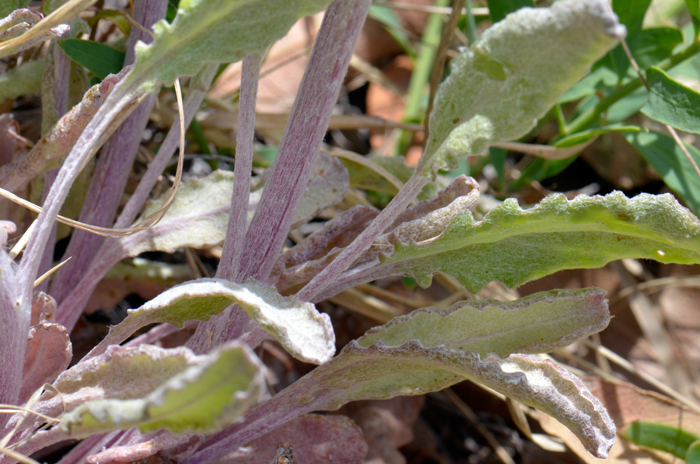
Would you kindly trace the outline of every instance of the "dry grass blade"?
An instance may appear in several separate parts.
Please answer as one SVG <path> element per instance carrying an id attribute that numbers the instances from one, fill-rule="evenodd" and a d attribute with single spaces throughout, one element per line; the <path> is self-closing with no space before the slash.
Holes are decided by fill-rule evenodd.
<path id="1" fill-rule="evenodd" d="M 365 294 L 355 289 L 348 289 L 330 298 L 329 301 L 337 305 L 358 313 L 366 317 L 379 322 L 383 324 L 388 322 L 395 317 L 402 315 L 402 312 L 385 302 L 377 298 Z"/>
<path id="2" fill-rule="evenodd" d="M 603 346 L 598 346 L 588 340 L 582 340 L 588 347 L 598 352 L 612 362 L 630 373 L 638 377 L 656 388 L 663 393 L 679 402 L 696 412 L 700 414 L 700 406 L 694 401 L 679 393 L 675 390 L 646 373 L 638 369 L 628 361 L 607 348 Z"/>
<path id="3" fill-rule="evenodd" d="M 34 285 L 34 289 L 38 286 L 45 280 L 60 268 L 72 258 L 73 257 L 68 257 L 67 259 L 52 268 L 45 273 L 37 279 L 35 280 Z"/>
<path id="4" fill-rule="evenodd" d="M 26 246 L 33 233 L 34 229 L 36 225 L 36 220 L 34 220 L 30 226 L 15 245 L 12 248 L 9 253 L 10 258 L 14 260 L 22 251 Z"/>
<path id="5" fill-rule="evenodd" d="M 13 39 L 0 43 L 0 51 L 11 49 L 25 42 L 39 37 L 54 27 L 67 22 L 89 7 L 98 0 L 70 0 L 35 25 L 24 34 Z"/>

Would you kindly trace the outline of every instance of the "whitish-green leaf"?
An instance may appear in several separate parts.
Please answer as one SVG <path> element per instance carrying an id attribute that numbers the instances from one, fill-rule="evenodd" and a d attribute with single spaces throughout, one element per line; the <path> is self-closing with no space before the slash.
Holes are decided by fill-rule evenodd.
<path id="1" fill-rule="evenodd" d="M 239 284 L 220 279 L 199 279 L 172 288 L 135 310 L 129 310 L 126 320 L 110 329 L 110 334 L 88 355 L 93 356 L 99 354 L 111 345 L 120 343 L 139 329 L 149 324 L 167 322 L 179 327 L 189 320 L 207 321 L 212 316 L 221 312 L 230 305 L 235 303 L 242 307 L 248 315 L 279 341 L 292 355 L 301 360 L 316 364 L 320 364 L 329 360 L 335 352 L 335 335 L 328 315 L 319 313 L 312 303 L 303 302 L 294 296 L 283 297 L 271 286 L 252 281 L 243 284 Z"/>
<path id="2" fill-rule="evenodd" d="M 182 184 L 173 202 L 159 223 L 148 229 L 123 238 L 119 241 L 126 257 L 134 257 L 146 251 L 162 251 L 171 253 L 182 247 L 202 248 L 221 244 L 226 236 L 230 206 L 233 188 L 233 172 L 217 170 L 205 178 L 200 179 L 194 178 Z M 134 224 L 139 223 L 159 209 L 163 204 L 164 198 L 148 203 L 141 216 Z"/>
<path id="3" fill-rule="evenodd" d="M 123 238 L 119 242 L 124 257 L 133 257 L 148 251 L 161 251 L 171 253 L 182 247 L 203 248 L 219 245 L 224 241 L 227 232 L 233 186 L 233 172 L 217 170 L 208 176 L 200 179 L 194 178 L 182 184 L 175 199 L 159 223 L 148 229 Z M 347 172 L 341 163 L 325 154 L 320 154 L 314 165 L 316 175 L 312 177 L 304 191 L 295 219 L 296 224 L 304 223 L 325 209 L 341 201 L 348 187 Z M 164 198 L 148 203 L 141 216 L 134 224 L 139 223 L 162 207 Z M 258 190 L 251 193 L 247 221 L 251 220 L 260 198 L 262 191 Z"/>
<path id="4" fill-rule="evenodd" d="M 548 361 L 522 354 L 511 355 L 503 359 L 491 354 L 482 359 L 478 354 L 449 349 L 443 346 L 427 348 L 415 339 L 399 346 L 386 346 L 382 341 L 365 348 L 353 340 L 332 361 L 319 367 L 250 413 L 247 427 L 256 427 L 267 422 L 272 415 L 319 410 L 334 410 L 351 401 L 367 399 L 386 399 L 403 395 L 418 395 L 440 390 L 467 379 L 483 384 L 512 398 L 550 414 L 571 429 L 591 453 L 598 457 L 605 457 L 615 438 L 615 427 L 602 405 L 573 374 Z"/>
<path id="5" fill-rule="evenodd" d="M 371 329 L 357 341 L 360 346 L 367 347 L 378 341 L 394 346 L 406 340 L 419 340 L 426 348 L 444 345 L 449 348 L 478 353 L 483 357 L 492 352 L 502 357 L 516 352 L 527 353 L 545 353 L 564 347 L 581 338 L 601 331 L 607 326 L 610 318 L 604 290 L 592 288 L 580 290 L 557 290 L 539 293 L 511 302 L 502 302 L 495 300 L 462 301 L 447 308 L 433 307 L 424 308 L 414 311 L 408 315 L 395 318 L 385 325 Z"/>
<path id="6" fill-rule="evenodd" d="M 65 411 L 71 411 L 87 401 L 111 399 L 135 399 L 145 397 L 166 381 L 190 367 L 201 364 L 206 357 L 194 355 L 189 349 L 182 347 L 171 349 L 165 349 L 150 345 L 142 345 L 135 347 L 124 347 L 117 345 L 112 345 L 102 354 L 80 362 L 58 376 L 53 385 L 62 393 L 58 395 L 52 390 L 47 390 L 36 407 L 35 411 L 55 417 Z"/>
<path id="7" fill-rule="evenodd" d="M 657 121 L 687 132 L 700 133 L 700 93 L 679 83 L 671 78 L 660 69 L 653 67 L 647 71 L 647 80 L 649 87 L 648 101 L 641 110 L 645 115 Z"/>
<path id="8" fill-rule="evenodd" d="M 457 158 L 486 151 L 490 144 L 513 140 L 525 134 L 535 126 L 537 118 L 542 117 L 567 89 L 588 73 L 592 64 L 616 44 L 624 34 L 624 30 L 610 10 L 606 0 L 565 0 L 554 4 L 551 8 L 521 9 L 486 31 L 480 40 L 453 62 L 451 74 L 439 88 L 435 102 L 435 109 L 430 117 L 430 137 L 417 169 L 424 175 L 431 175 L 435 169 L 451 169 L 455 167 Z"/>
<path id="9" fill-rule="evenodd" d="M 125 54 L 110 47 L 102 43 L 92 41 L 75 39 L 68 38 L 57 41 L 63 52 L 75 61 L 94 73 L 99 79 L 103 79 L 110 74 L 117 74 L 122 68 L 124 61 Z"/>
<path id="10" fill-rule="evenodd" d="M 700 263 L 700 221 L 669 194 L 655 196 L 644 194 L 629 199 L 618 191 L 605 196 L 588 197 L 581 195 L 569 201 L 564 195 L 551 195 L 533 208 L 521 209 L 515 199 L 509 199 L 489 212 L 481 221 L 475 221 L 469 212 L 459 215 L 440 237 L 420 243 L 403 245 L 397 241 L 393 254 L 384 258 L 380 267 L 363 269 L 338 280 L 340 287 L 387 275 L 408 274 L 424 286 L 429 286 L 433 273 L 442 272 L 455 276 L 471 291 L 476 292 L 493 280 L 513 287 L 563 269 L 600 267 L 610 261 L 625 258 L 643 258 L 685 264 Z"/>
<path id="11" fill-rule="evenodd" d="M 327 6 L 330 0 L 181 0 L 175 20 L 170 24 L 163 20 L 154 25 L 155 40 L 149 45 L 140 42 L 136 47 L 137 57 L 131 82 L 138 82 L 140 87 L 154 92 L 161 83 L 170 84 L 179 76 L 190 76 L 195 74 L 208 62 L 235 62 L 252 53 L 263 51 L 286 33 L 299 18 L 318 12 Z"/>
<path id="12" fill-rule="evenodd" d="M 224 346 L 206 357 L 200 364 L 190 367 L 171 378 L 143 398 L 116 400 L 111 399 L 90 401 L 63 416 L 60 424 L 63 430 L 76 437 L 80 437 L 102 432 L 137 427 L 143 432 L 166 428 L 176 433 L 192 431 L 201 432 L 213 432 L 239 419 L 250 407 L 258 402 L 261 394 L 265 391 L 264 366 L 248 347 L 234 342 Z"/>
<path id="13" fill-rule="evenodd" d="M 629 424 L 623 431 L 623 436 L 628 440 L 634 443 L 645 447 L 668 452 L 681 459 L 685 459 L 687 453 L 691 445 L 696 441 L 700 440 L 700 436 L 687 430 L 662 423 L 650 421 L 639 420 Z"/>
<path id="14" fill-rule="evenodd" d="M 667 186 L 673 190 L 684 201 L 687 206 L 697 214 L 700 214 L 700 181 L 693 166 L 680 148 L 672 138 L 666 135 L 655 132 L 647 133 L 625 134 L 626 140 L 635 147 L 662 177 Z M 686 144 L 686 148 L 697 164 L 700 164 L 700 151 L 692 145 Z"/>

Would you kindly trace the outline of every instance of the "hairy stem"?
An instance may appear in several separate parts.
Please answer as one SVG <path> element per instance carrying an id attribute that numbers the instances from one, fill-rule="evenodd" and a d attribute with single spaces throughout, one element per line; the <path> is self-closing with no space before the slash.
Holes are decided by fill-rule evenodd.
<path id="1" fill-rule="evenodd" d="M 355 42 L 368 11 L 370 0 L 334 0 L 327 10 L 317 38 L 275 162 L 263 195 L 245 239 L 237 281 L 243 281 L 250 277 L 263 281 L 268 277 L 286 237 L 312 170 L 313 163 L 323 139 L 345 75 Z"/>
<path id="2" fill-rule="evenodd" d="M 403 212 L 408 205 L 428 182 L 428 178 L 418 173 L 414 174 L 387 206 L 357 238 L 349 245 L 322 271 L 309 282 L 297 295 L 302 301 L 310 301 L 355 261 L 361 253 L 369 248 L 377 236 L 386 230 L 393 222 L 399 214 Z"/>
<path id="3" fill-rule="evenodd" d="M 59 305 L 56 314 L 56 320 L 71 331 L 94 288 L 114 264 L 120 260 L 122 255 L 115 238 L 108 238 L 102 245 L 91 264 L 90 268 L 81 276 L 81 280 L 74 286 Z M 127 203 L 115 224 L 115 228 L 125 228 L 132 224 L 148 198 L 159 177 L 168 163 L 179 144 L 180 130 L 179 123 L 175 122 L 172 126 L 136 190 Z M 203 101 L 206 91 L 199 89 L 193 89 L 188 94 L 184 102 L 185 125 L 189 124 Z M 213 79 L 217 65 L 207 65 L 199 76 L 202 87 L 208 88 Z"/>
<path id="4" fill-rule="evenodd" d="M 104 145 L 84 204 L 78 219 L 82 222 L 102 227 L 109 227 L 112 223 L 121 199 L 145 128 L 156 97 L 151 95 L 129 116 Z M 51 288 L 51 295 L 60 303 L 82 276 L 90 265 L 105 238 L 86 231 L 75 230 L 63 258 L 73 258 L 58 271 Z M 144 0 L 135 4 L 134 19 L 148 29 L 157 21 L 164 17 L 167 7 L 167 0 Z M 139 40 L 149 44 L 152 40 L 150 35 L 134 27 L 130 35 L 124 65 L 132 65 L 135 59 L 134 47 Z"/>
<path id="5" fill-rule="evenodd" d="M 256 99 L 262 54 L 257 53 L 244 58 L 242 65 L 242 74 L 239 104 L 239 122 L 236 137 L 235 175 L 234 179 L 232 200 L 226 240 L 216 276 L 223 279 L 231 280 L 238 274 L 240 258 L 243 252 L 247 214 L 250 192 L 250 181 L 252 168 Z"/>

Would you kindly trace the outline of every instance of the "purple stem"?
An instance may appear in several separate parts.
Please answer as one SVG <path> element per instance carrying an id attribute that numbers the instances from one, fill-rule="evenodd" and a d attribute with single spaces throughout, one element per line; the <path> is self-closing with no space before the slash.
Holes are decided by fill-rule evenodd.
<path id="1" fill-rule="evenodd" d="M 111 225 L 123 194 L 142 136 L 156 97 L 152 95 L 145 99 L 133 113 L 128 117 L 103 146 L 89 190 L 79 218 L 82 222 L 104 227 Z M 51 293 L 58 303 L 62 302 L 90 265 L 105 237 L 75 229 L 63 258 L 73 257 L 58 271 L 51 288 Z M 135 4 L 134 19 L 146 28 L 150 28 L 156 21 L 164 17 L 167 7 L 167 0 L 144 0 Z M 132 28 L 127 49 L 124 65 L 132 65 L 135 59 L 134 48 L 137 41 L 151 43 L 152 37 L 137 28 Z"/>
<path id="2" fill-rule="evenodd" d="M 241 86 L 239 104 L 239 120 L 236 144 L 233 191 L 227 234 L 223 249 L 222 256 L 215 276 L 232 281 L 238 273 L 240 256 L 242 255 L 246 229 L 246 223 L 250 191 L 250 181 L 252 168 L 256 99 L 262 54 L 257 53 L 248 56 L 243 60 Z"/>
<path id="3" fill-rule="evenodd" d="M 304 301 L 312 301 L 318 293 L 331 283 L 360 256 L 359 255 L 369 248 L 378 235 L 382 233 L 391 225 L 398 215 L 402 213 L 411 201 L 417 196 L 429 180 L 421 174 L 414 174 L 387 206 L 357 238 L 349 245 L 322 271 L 317 275 L 303 288 L 296 295 Z"/>
<path id="4" fill-rule="evenodd" d="M 97 284 L 112 267 L 123 257 L 123 253 L 117 243 L 117 238 L 108 238 L 103 243 L 87 272 L 82 275 L 82 279 L 74 286 L 59 305 L 56 315 L 57 322 L 61 323 L 70 331 L 73 327 L 94 289 Z M 170 160 L 179 143 L 180 130 L 177 120 L 172 126 L 136 190 L 127 203 L 115 224 L 115 228 L 125 228 L 132 224 L 148 198 L 159 177 Z M 201 90 L 191 90 L 186 97 L 184 104 L 185 126 L 189 125 L 202 102 L 206 92 Z M 200 75 L 204 87 L 208 87 L 213 79 L 217 65 L 208 65 Z"/>
<path id="5" fill-rule="evenodd" d="M 328 8 L 318 35 L 275 162 L 259 205 L 245 239 L 237 281 L 244 281 L 251 277 L 263 281 L 267 279 L 287 235 L 311 172 L 314 160 L 319 150 L 341 87 L 356 40 L 367 13 L 371 0 L 334 0 Z"/>
<path id="6" fill-rule="evenodd" d="M 16 404 L 20 390 L 24 361 L 24 357 L 30 320 L 30 305 L 19 305 L 19 289 L 9 256 L 4 250 L 0 250 L 0 333 L 2 337 L 0 344 L 0 404 Z M 8 419 L 10 415 L 0 414 L 0 431 Z"/>
<path id="7" fill-rule="evenodd" d="M 48 131 L 68 110 L 68 104 L 70 85 L 71 59 L 64 53 L 55 42 L 48 50 L 54 60 L 47 60 L 47 64 L 54 64 L 44 72 L 52 73 L 49 80 L 51 86 L 49 90 L 52 94 L 53 98 L 49 100 L 53 105 L 53 109 L 46 114 L 53 115 L 48 121 L 42 120 L 42 127 Z M 39 274 L 43 274 L 51 268 L 53 263 L 56 238 L 56 224 L 47 242 L 39 269 Z M 42 205 L 46 200 L 50 189 L 58 173 L 59 168 L 54 168 L 45 174 L 42 195 Z M 49 282 L 48 278 L 34 290 L 48 292 Z M 70 36 L 70 32 L 68 31 L 61 37 L 66 38 Z M 43 132 L 42 136 L 47 135 Z"/>

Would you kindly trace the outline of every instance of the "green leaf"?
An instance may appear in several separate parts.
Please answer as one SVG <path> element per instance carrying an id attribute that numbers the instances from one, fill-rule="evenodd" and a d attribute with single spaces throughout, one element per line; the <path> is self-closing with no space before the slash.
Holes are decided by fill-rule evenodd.
<path id="1" fill-rule="evenodd" d="M 22 64 L 6 71 L 0 75 L 0 102 L 9 99 L 14 99 L 20 96 L 27 95 L 40 92 L 43 73 L 45 66 L 45 59 L 40 59 L 20 63 Z"/>
<path id="2" fill-rule="evenodd" d="M 622 123 L 618 123 L 594 129 L 587 130 L 567 136 L 559 140 L 554 145 L 559 148 L 569 147 L 581 144 L 589 140 L 593 137 L 613 132 L 643 132 L 647 130 L 638 126 L 621 124 Z"/>
<path id="3" fill-rule="evenodd" d="M 489 0 L 487 2 L 492 22 L 496 23 L 504 19 L 507 14 L 514 12 L 524 7 L 535 7 L 533 0 Z"/>
<path id="4" fill-rule="evenodd" d="M 521 209 L 515 199 L 509 199 L 489 212 L 481 221 L 475 221 L 470 211 L 459 215 L 440 237 L 417 244 L 394 243 L 395 251 L 381 261 L 386 273 L 397 274 L 405 273 L 414 278 L 423 286 L 429 286 L 433 273 L 442 272 L 456 276 L 471 292 L 476 292 L 492 281 L 500 281 L 511 288 L 563 269 L 595 268 L 620 258 L 644 258 L 686 264 L 700 263 L 700 221 L 668 194 L 656 196 L 643 194 L 629 200 L 619 191 L 605 196 L 588 197 L 581 195 L 569 201 L 564 195 L 551 195 L 531 209 Z M 364 271 L 380 274 L 380 269 Z"/>
<path id="5" fill-rule="evenodd" d="M 679 29 L 670 27 L 659 27 L 642 30 L 639 39 L 631 50 L 634 57 L 637 63 L 641 69 L 645 69 L 672 55 L 673 50 L 680 44 L 683 43 L 683 34 Z"/>
<path id="6" fill-rule="evenodd" d="M 692 165 L 681 149 L 671 137 L 655 132 L 646 133 L 625 134 L 627 141 L 633 145 L 661 176 L 668 187 L 672 189 L 685 203 L 691 209 L 698 215 L 700 211 L 700 180 Z M 700 151 L 692 145 L 685 144 L 686 148 L 697 164 L 700 165 Z"/>
<path id="7" fill-rule="evenodd" d="M 357 341 L 360 346 L 367 347 L 379 341 L 391 346 L 399 345 L 408 340 L 418 340 L 426 348 L 443 345 L 447 348 L 479 353 L 482 358 L 491 353 L 504 357 L 516 352 L 527 353 L 547 353 L 565 347 L 579 339 L 601 331 L 607 326 L 610 319 L 604 290 L 591 288 L 580 290 L 558 290 L 537 293 L 511 302 L 502 302 L 495 300 L 463 301 L 446 308 L 430 307 L 419 309 L 405 316 L 396 317 L 383 326 L 372 328 Z"/>
<path id="8" fill-rule="evenodd" d="M 105 351 L 108 346 L 120 343 L 141 328 L 150 324 L 167 322 L 181 328 L 187 320 L 195 320 L 206 321 L 232 304 L 237 304 L 247 311 L 248 315 L 279 341 L 291 354 L 302 361 L 318 364 L 328 361 L 335 352 L 335 336 L 328 315 L 319 313 L 312 303 L 303 302 L 295 296 L 282 297 L 272 286 L 252 281 L 242 285 L 219 279 L 199 279 L 172 288 L 135 310 L 130 310 L 125 320 L 118 325 L 110 328 L 108 336 L 90 352 L 88 356 L 95 356 Z"/>
<path id="9" fill-rule="evenodd" d="M 67 55 L 74 61 L 88 69 L 102 80 L 110 74 L 117 74 L 122 68 L 124 60 L 125 54 L 114 49 L 104 44 L 96 42 L 77 39 L 62 39 L 57 41 L 63 52 Z"/>
<path id="10" fill-rule="evenodd" d="M 658 68 L 652 67 L 647 72 L 647 80 L 649 87 L 648 101 L 641 111 L 649 117 L 657 121 L 687 132 L 700 133 L 700 94 L 674 80 Z"/>
<path id="11" fill-rule="evenodd" d="M 32 0 L 0 0 L 0 19 L 4 18 L 9 15 L 14 11 L 21 8 L 25 8 Z"/>
<path id="12" fill-rule="evenodd" d="M 430 136 L 417 169 L 422 175 L 431 176 L 436 169 L 451 170 L 456 166 L 457 158 L 484 152 L 491 144 L 513 140 L 525 134 L 534 127 L 538 118 L 543 116 L 561 97 L 564 92 L 588 73 L 592 64 L 618 42 L 624 31 L 610 11 L 605 0 L 567 0 L 555 3 L 551 8 L 522 9 L 512 14 L 486 31 L 480 40 L 453 62 L 450 76 L 441 84 L 436 95 L 435 108 L 430 117 Z"/>
<path id="13" fill-rule="evenodd" d="M 694 26 L 694 33 L 696 40 L 700 33 L 700 5 L 698 1 L 692 0 L 686 0 L 686 5 L 691 16 L 692 21 Z"/>
<path id="14" fill-rule="evenodd" d="M 601 66 L 594 70 L 565 92 L 559 103 L 565 103 L 583 98 L 594 93 L 599 89 L 614 86 L 618 81 L 618 77 L 616 73 L 607 67 Z"/>
<path id="15" fill-rule="evenodd" d="M 686 464 L 700 464 L 700 440 L 692 443 L 689 447 L 685 457 Z"/>
<path id="16" fill-rule="evenodd" d="M 650 448 L 663 451 L 670 453 L 679 458 L 685 459 L 686 455 L 691 444 L 700 440 L 700 436 L 686 430 L 665 424 L 651 421 L 638 420 L 631 423 L 624 429 L 623 436 L 628 440 L 636 444 Z"/>
<path id="17" fill-rule="evenodd" d="M 627 40 L 634 40 L 637 34 L 641 33 L 644 18 L 652 0 L 613 0 L 613 11 L 617 14 L 619 21 L 627 27 Z"/>
<path id="18" fill-rule="evenodd" d="M 176 433 L 191 432 L 214 432 L 239 419 L 250 407 L 258 402 L 261 394 L 265 391 L 264 366 L 247 346 L 235 342 L 224 346 L 205 358 L 200 364 L 192 366 L 171 378 L 143 398 L 119 400 L 112 399 L 89 401 L 62 417 L 60 427 L 72 436 L 79 437 L 121 429 L 136 427 L 145 432 L 166 428 Z"/>
<path id="19" fill-rule="evenodd" d="M 130 82 L 135 83 L 142 89 L 155 92 L 161 84 L 171 84 L 178 76 L 193 76 L 208 62 L 235 62 L 252 53 L 263 51 L 274 42 L 284 36 L 291 27 L 299 18 L 316 13 L 326 7 L 331 0 L 182 0 L 172 25 L 163 20 L 154 25 L 155 38 L 151 44 L 138 43 L 136 47 L 136 60 Z"/>
<path id="20" fill-rule="evenodd" d="M 371 5 L 369 9 L 368 16 L 377 21 L 383 24 L 387 32 L 398 42 L 409 57 L 415 58 L 415 52 L 410 40 L 404 31 L 406 30 L 402 25 L 395 12 L 389 5 Z"/>

